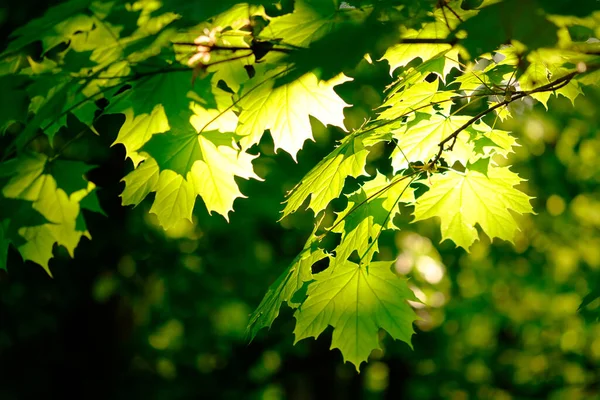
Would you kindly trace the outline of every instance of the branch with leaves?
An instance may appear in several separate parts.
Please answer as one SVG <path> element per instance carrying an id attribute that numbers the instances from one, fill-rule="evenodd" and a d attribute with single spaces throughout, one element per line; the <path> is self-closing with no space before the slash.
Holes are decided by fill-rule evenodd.
<path id="1" fill-rule="evenodd" d="M 358 88 L 365 72 L 376 74 L 380 65 L 389 66 L 388 87 L 363 124 L 350 132 L 289 192 L 283 210 L 283 219 L 306 205 L 315 213 L 315 228 L 299 255 L 274 283 L 249 321 L 251 338 L 262 328 L 271 326 L 283 302 L 296 310 L 296 340 L 318 336 L 329 325 L 334 327 L 332 345 L 358 368 L 379 345 L 379 328 L 385 329 L 391 336 L 410 344 L 415 314 L 407 301 L 417 301 L 404 278 L 391 271 L 391 262 L 379 259 L 379 240 L 382 233 L 406 228 L 396 216 L 412 214 L 413 222 L 439 217 L 442 236 L 468 251 L 481 233 L 510 242 L 518 228 L 512 213 L 533 213 L 529 196 L 515 188 L 522 179 L 508 167 L 500 167 L 495 160 L 510 155 L 516 139 L 498 127 L 510 114 L 509 104 L 528 97 L 547 106 L 552 93 L 574 100 L 583 93 L 583 86 L 598 86 L 598 52 L 592 41 L 574 41 L 569 36 L 569 26 L 596 23 L 586 8 L 576 20 L 544 9 L 545 5 L 499 20 L 513 0 L 471 8 L 459 1 L 425 2 L 375 2 L 359 6 L 333 1 L 295 1 L 292 9 L 275 11 L 256 4 L 214 3 L 210 13 L 167 0 L 160 5 L 142 3 L 135 9 L 115 1 L 99 11 L 94 3 L 71 0 L 17 31 L 0 59 L 0 83 L 14 104 L 0 113 L 0 134 L 4 144 L 0 172 L 0 218 L 0 268 L 6 268 L 6 248 L 13 246 L 23 258 L 39 264 L 49 272 L 55 244 L 64 246 L 72 256 L 82 236 L 90 237 L 81 209 L 103 213 L 88 173 L 96 161 L 68 151 L 75 142 L 93 148 L 110 135 L 101 122 L 113 114 L 123 119 L 112 145 L 122 145 L 133 169 L 123 178 L 122 205 L 138 205 L 154 192 L 150 210 L 167 231 L 183 220 L 191 221 L 198 196 L 209 211 L 228 219 L 237 199 L 244 197 L 235 178 L 262 180 L 252 166 L 265 135 L 270 134 L 274 145 L 295 159 L 307 140 L 313 140 L 311 118 L 344 131 L 350 128 L 346 115 L 357 109 L 338 93 L 340 86 Z M 366 174 L 370 153 L 391 142 L 394 148 L 387 165 L 393 172 Z M 333 200 L 346 198 L 346 208 L 335 214 L 330 207 Z M 522 18 L 544 30 L 543 36 L 523 28 Z M 317 275 L 312 272 L 313 264 L 327 259 L 330 265 Z M 325 250 L 325 237 L 335 240 L 335 249 Z M 348 194 L 351 179 L 359 188 Z"/>

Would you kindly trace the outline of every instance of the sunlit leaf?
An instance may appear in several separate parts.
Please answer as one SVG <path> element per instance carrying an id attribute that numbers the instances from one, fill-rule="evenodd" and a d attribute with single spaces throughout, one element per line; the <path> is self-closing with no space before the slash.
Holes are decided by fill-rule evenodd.
<path id="1" fill-rule="evenodd" d="M 345 360 L 353 363 L 358 371 L 362 362 L 366 361 L 372 350 L 380 348 L 379 341 L 379 330 L 384 329 L 392 337 L 410 344 L 413 331 L 412 323 L 417 318 L 406 300 L 416 301 L 414 295 L 407 285 L 405 279 L 397 276 L 391 271 L 392 262 L 373 262 L 369 266 L 359 265 L 347 261 L 337 263 L 321 273 L 314 275 L 315 281 L 308 286 L 308 299 L 300 305 L 295 314 L 296 320 L 295 336 L 297 341 L 310 337 L 317 337 L 329 326 L 333 326 L 332 348 L 339 348 Z"/>
<path id="2" fill-rule="evenodd" d="M 509 209 L 520 214 L 533 212 L 530 202 L 530 197 L 515 188 L 522 180 L 518 175 L 512 172 L 506 167 L 495 167 L 489 166 L 487 177 L 482 173 L 468 170 L 464 173 L 450 171 L 432 176 L 428 191 L 417 199 L 414 212 L 416 221 L 436 217 L 440 217 L 442 240 L 449 239 L 467 251 L 478 236 L 474 225 L 478 224 L 489 237 L 512 241 L 518 228 L 517 223 Z"/>

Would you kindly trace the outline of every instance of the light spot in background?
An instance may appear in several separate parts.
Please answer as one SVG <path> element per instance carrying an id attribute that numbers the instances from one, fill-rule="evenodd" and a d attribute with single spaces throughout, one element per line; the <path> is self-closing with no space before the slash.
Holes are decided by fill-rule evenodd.
<path id="1" fill-rule="evenodd" d="M 496 331 L 495 327 L 487 316 L 479 315 L 475 315 L 471 320 L 466 331 L 466 340 L 472 347 L 486 349 L 493 349 L 497 344 L 495 335 Z"/>
<path id="2" fill-rule="evenodd" d="M 364 385 L 367 390 L 373 392 L 381 392 L 385 390 L 388 386 L 389 382 L 389 367 L 385 363 L 379 362 L 374 362 L 367 365 L 365 372 Z"/>
<path id="3" fill-rule="evenodd" d="M 282 362 L 280 354 L 278 352 L 271 350 L 267 350 L 263 352 L 261 357 L 248 373 L 251 379 L 256 382 L 266 381 L 268 378 L 279 371 Z"/>
<path id="4" fill-rule="evenodd" d="M 407 252 L 404 252 L 400 253 L 396 260 L 395 267 L 397 272 L 404 275 L 409 273 L 412 269 L 413 265 L 413 258 L 411 254 Z"/>
<path id="5" fill-rule="evenodd" d="M 120 259 L 117 267 L 119 272 L 122 276 L 126 278 L 130 278 L 134 276 L 136 271 L 136 263 L 131 255 L 127 254 Z"/>
<path id="6" fill-rule="evenodd" d="M 594 339 L 590 347 L 590 352 L 592 357 L 596 360 L 600 360 L 600 338 L 595 338 L 597 339 Z"/>
<path id="7" fill-rule="evenodd" d="M 529 366 L 532 372 L 536 374 L 540 374 L 546 371 L 548 367 L 548 362 L 547 357 L 541 354 L 535 356 L 530 359 Z"/>
<path id="8" fill-rule="evenodd" d="M 208 353 L 198 354 L 196 361 L 196 365 L 198 369 L 201 373 L 209 373 L 216 369 L 217 365 L 217 357 L 214 355 Z"/>
<path id="9" fill-rule="evenodd" d="M 546 203 L 546 207 L 549 213 L 553 216 L 557 216 L 563 213 L 566 207 L 566 204 L 562 197 L 552 194 L 548 199 Z"/>
<path id="10" fill-rule="evenodd" d="M 563 378 L 567 384 L 574 385 L 580 385 L 585 383 L 586 379 L 586 372 L 582 369 L 580 365 L 572 362 L 568 362 L 563 367 Z"/>
<path id="11" fill-rule="evenodd" d="M 215 331 L 220 335 L 242 338 L 244 336 L 250 313 L 252 311 L 246 303 L 239 301 L 232 301 L 219 307 L 212 316 Z"/>
<path id="12" fill-rule="evenodd" d="M 434 373 L 437 369 L 437 367 L 434 361 L 430 359 L 424 359 L 426 360 L 419 361 L 416 366 L 417 373 L 420 375 L 428 375 Z"/>
<path id="13" fill-rule="evenodd" d="M 528 118 L 526 121 L 525 130 L 528 137 L 533 140 L 541 140 L 544 135 L 542 122 L 538 119 L 534 118 Z"/>
<path id="14" fill-rule="evenodd" d="M 426 281 L 432 284 L 436 284 L 440 282 L 444 275 L 444 270 L 441 264 L 432 258 L 428 256 L 419 256 L 416 261 L 416 265 L 417 269 Z"/>
<path id="15" fill-rule="evenodd" d="M 272 262 L 273 258 L 273 249 L 270 243 L 263 241 L 256 241 L 254 248 L 254 253 L 256 258 L 259 263 L 263 264 L 267 264 Z"/>
<path id="16" fill-rule="evenodd" d="M 177 372 L 176 367 L 174 363 L 168 359 L 164 358 L 161 358 L 157 360 L 156 366 L 156 370 L 159 375 L 164 378 L 169 380 L 173 379 L 177 376 Z"/>
<path id="17" fill-rule="evenodd" d="M 172 319 L 165 324 L 154 333 L 149 336 L 149 342 L 152 347 L 158 350 L 165 350 L 169 348 L 177 347 L 180 339 L 183 335 L 184 329 L 183 325 L 179 320 Z"/>
<path id="18" fill-rule="evenodd" d="M 574 330 L 575 329 L 571 329 L 565 332 L 564 332 L 561 338 L 560 345 L 561 349 L 565 352 L 575 352 L 579 353 L 584 343 L 581 339 L 582 332 Z"/>
<path id="19" fill-rule="evenodd" d="M 443 293 L 439 292 L 436 292 L 429 296 L 429 305 L 433 307 L 442 307 L 446 302 L 446 298 Z"/>
<path id="20" fill-rule="evenodd" d="M 272 384 L 268 386 L 267 386 L 265 390 L 263 392 L 261 396 L 261 400 L 280 400 L 285 398 L 285 394 L 283 390 L 279 385 Z"/>
<path id="21" fill-rule="evenodd" d="M 582 225 L 600 227 L 600 202 L 594 200 L 590 195 L 580 194 L 573 199 L 570 204 L 570 209 Z"/>
<path id="22" fill-rule="evenodd" d="M 93 294 L 93 297 L 97 302 L 102 303 L 106 302 L 117 290 L 119 286 L 119 280 L 111 273 L 109 274 L 101 275 L 95 282 L 92 290 Z"/>
<path id="23" fill-rule="evenodd" d="M 184 267 L 193 272 L 199 273 L 202 272 L 202 258 L 198 256 L 194 255 L 186 255 L 182 257 L 182 263 Z"/>
<path id="24" fill-rule="evenodd" d="M 576 250 L 569 247 L 564 247 L 555 247 L 551 254 L 554 261 L 554 279 L 558 282 L 565 282 L 577 269 L 579 262 L 579 256 Z"/>
<path id="25" fill-rule="evenodd" d="M 578 241 L 577 244 L 580 256 L 588 265 L 594 269 L 600 268 L 600 238 L 595 239 L 593 238 L 586 238 L 586 241 Z"/>
<path id="26" fill-rule="evenodd" d="M 551 310 L 556 317 L 561 316 L 569 316 L 573 315 L 581 303 L 582 298 L 575 293 L 562 293 L 552 297 L 551 303 L 549 306 L 549 310 Z"/>
<path id="27" fill-rule="evenodd" d="M 397 243 L 398 247 L 409 249 L 413 253 L 425 254 L 430 252 L 433 248 L 431 241 L 427 238 L 415 233 L 407 233 L 401 234 L 397 237 L 399 243 Z"/>
<path id="28" fill-rule="evenodd" d="M 490 370 L 486 364 L 481 360 L 476 360 L 469 363 L 465 371 L 465 376 L 467 380 L 473 383 L 482 383 L 490 380 L 492 374 Z"/>
<path id="29" fill-rule="evenodd" d="M 197 249 L 198 245 L 198 241 L 196 240 L 182 240 L 179 244 L 179 248 L 182 253 L 189 254 L 194 253 Z"/>
<path id="30" fill-rule="evenodd" d="M 281 356 L 277 352 L 270 350 L 264 352 L 262 357 L 263 363 L 264 368 L 268 371 L 273 373 L 279 370 L 281 363 Z"/>

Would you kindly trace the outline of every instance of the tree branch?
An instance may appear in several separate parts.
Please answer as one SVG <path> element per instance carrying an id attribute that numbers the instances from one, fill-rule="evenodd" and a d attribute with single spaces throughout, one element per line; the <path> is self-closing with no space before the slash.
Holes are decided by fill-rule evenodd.
<path id="1" fill-rule="evenodd" d="M 507 101 L 506 99 L 499 103 L 487 109 L 482 111 L 470 119 L 464 124 L 458 128 L 451 134 L 438 143 L 439 149 L 436 155 L 428 165 L 431 166 L 435 165 L 441 158 L 444 151 L 452 149 L 456 141 L 459 134 L 475 122 L 486 115 L 499 108 L 507 105 L 517 100 L 535 93 L 554 91 L 566 86 L 575 76 L 598 69 L 600 65 L 596 65 L 592 66 L 588 66 L 584 72 L 574 71 L 549 83 L 529 91 L 523 91 L 515 92 Z M 448 148 L 444 148 L 449 141 L 453 141 Z"/>

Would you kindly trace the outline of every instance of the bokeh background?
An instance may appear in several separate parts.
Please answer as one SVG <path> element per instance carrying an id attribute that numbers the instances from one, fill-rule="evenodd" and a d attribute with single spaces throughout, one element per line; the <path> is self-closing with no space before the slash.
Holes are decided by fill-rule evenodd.
<path id="1" fill-rule="evenodd" d="M 251 343 L 244 336 L 249 316 L 273 281 L 301 249 L 312 227 L 312 213 L 301 211 L 277 224 L 285 193 L 344 136 L 340 130 L 329 130 L 313 120 L 316 142 L 307 142 L 296 165 L 287 154 L 274 154 L 268 134 L 255 150 L 263 155 L 255 163 L 256 172 L 266 181 L 238 181 L 248 198 L 237 200 L 229 224 L 221 216 L 210 216 L 198 200 L 193 224 L 182 224 L 165 234 L 148 212 L 151 198 L 136 208 L 121 208 L 118 196 L 124 185 L 119 180 L 132 168 L 118 145 L 99 157 L 99 166 L 89 177 L 100 187 L 99 198 L 108 216 L 85 214 L 93 241 L 83 239 L 72 260 L 61 247 L 50 264 L 54 279 L 49 278 L 40 266 L 22 262 L 15 250 L 10 253 L 8 272 L 0 271 L 0 400 L 75 397 L 85 399 L 327 399 L 600 399 L 600 302 L 596 300 L 578 312 L 582 299 L 600 283 L 600 134 L 600 91 L 587 91 L 572 104 L 565 98 L 551 98 L 548 112 L 540 105 L 524 104 L 501 128 L 513 131 L 521 145 L 511 157 L 512 169 L 528 180 L 520 187 L 532 196 L 537 215 L 519 218 L 522 228 L 514 245 L 484 238 L 467 253 L 448 242 L 440 244 L 439 224 L 435 221 L 411 225 L 409 216 L 398 221 L 403 230 L 382 236 L 380 259 L 396 259 L 396 271 L 409 277 L 412 287 L 424 304 L 414 304 L 420 318 L 413 341 L 414 350 L 381 334 L 383 351 L 375 351 L 359 376 L 337 350 L 330 352 L 330 330 L 316 340 L 305 340 L 293 346 L 293 313 L 284 306 L 278 320 Z M 385 64 L 368 70 L 362 65 L 349 73 L 357 79 L 337 90 L 355 108 L 346 110 L 346 126 L 355 128 L 381 100 L 382 89 L 391 82 Z M 11 30 L 44 11 L 52 1 L 23 0 L 0 6 L 0 35 L 3 47 Z M 382 168 L 391 149 L 383 146 L 372 154 L 369 173 Z M 100 120 L 108 134 L 102 139 L 109 145 L 122 120 L 114 116 Z"/>

